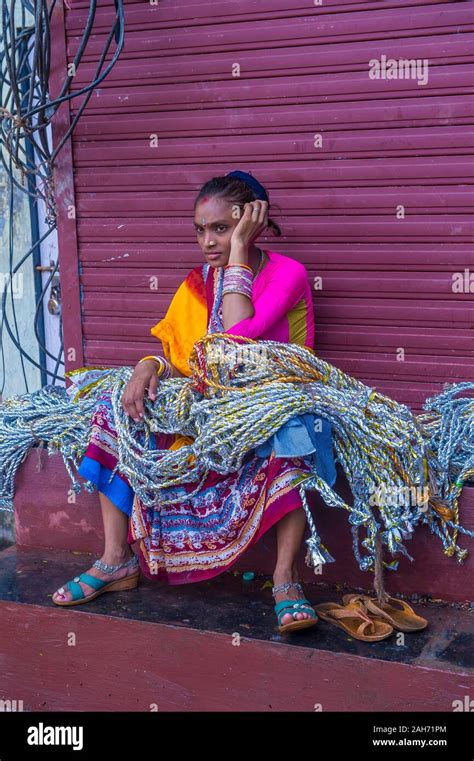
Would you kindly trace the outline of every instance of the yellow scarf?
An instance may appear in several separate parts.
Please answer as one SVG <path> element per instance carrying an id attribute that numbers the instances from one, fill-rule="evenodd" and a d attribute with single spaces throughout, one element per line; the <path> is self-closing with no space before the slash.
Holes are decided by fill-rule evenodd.
<path id="1" fill-rule="evenodd" d="M 205 284 L 200 272 L 200 268 L 194 268 L 178 288 L 172 300 L 164 318 L 150 329 L 150 333 L 161 341 L 165 356 L 183 375 L 190 376 L 191 372 L 188 362 L 194 343 L 204 336 L 207 331 L 208 313 Z"/>
<path id="2" fill-rule="evenodd" d="M 188 360 L 194 344 L 207 333 L 208 313 L 205 282 L 202 277 L 200 267 L 192 270 L 178 288 L 171 302 L 164 318 L 150 329 L 150 333 L 162 342 L 165 357 L 184 375 L 188 377 L 192 374 L 188 364 Z M 193 438 L 176 433 L 174 443 L 168 448 L 174 450 L 186 444 L 192 443 Z"/>

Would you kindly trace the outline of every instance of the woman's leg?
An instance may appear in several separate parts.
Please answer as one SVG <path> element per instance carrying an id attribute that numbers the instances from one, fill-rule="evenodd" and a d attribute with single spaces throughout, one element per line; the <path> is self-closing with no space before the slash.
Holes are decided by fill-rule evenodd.
<path id="1" fill-rule="evenodd" d="M 306 515 L 303 507 L 291 511 L 277 522 L 277 560 L 273 576 L 274 585 L 291 581 L 298 581 L 296 558 L 302 542 L 306 525 Z M 287 592 L 279 592 L 275 594 L 275 603 L 285 599 L 296 599 L 301 596 L 296 587 L 290 587 Z M 294 615 L 289 612 L 282 617 L 281 623 L 285 624 L 292 621 L 310 617 L 309 614 L 300 612 Z"/>
<path id="2" fill-rule="evenodd" d="M 103 493 L 99 492 L 105 536 L 105 546 L 101 560 L 107 564 L 116 565 L 125 562 L 132 556 L 133 552 L 127 540 L 129 516 L 116 507 Z M 115 580 L 136 572 L 136 568 L 123 568 L 111 574 L 103 572 L 95 567 L 92 567 L 85 572 L 100 579 Z M 52 598 L 64 601 L 72 599 L 72 595 L 68 588 L 65 588 L 64 593 L 55 592 Z M 79 582 L 86 596 L 94 591 L 89 585 Z"/>

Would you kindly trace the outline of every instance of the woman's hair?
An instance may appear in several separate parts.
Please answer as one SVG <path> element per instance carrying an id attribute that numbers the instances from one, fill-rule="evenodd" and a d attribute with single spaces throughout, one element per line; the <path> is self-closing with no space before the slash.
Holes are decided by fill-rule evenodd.
<path id="1" fill-rule="evenodd" d="M 239 178 L 227 175 L 215 177 L 205 183 L 199 191 L 194 203 L 194 209 L 202 198 L 206 196 L 212 196 L 223 199 L 234 205 L 237 205 L 243 208 L 246 203 L 253 201 L 257 199 L 257 195 L 251 187 L 246 182 Z M 268 227 L 272 229 L 275 235 L 280 236 L 282 235 L 281 229 L 275 221 L 268 217 Z"/>

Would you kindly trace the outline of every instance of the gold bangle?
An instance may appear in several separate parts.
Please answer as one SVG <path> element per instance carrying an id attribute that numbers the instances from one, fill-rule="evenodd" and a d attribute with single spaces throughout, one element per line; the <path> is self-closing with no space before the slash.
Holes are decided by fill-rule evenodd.
<path id="1" fill-rule="evenodd" d="M 158 377 L 161 377 L 163 374 L 165 370 L 165 363 L 160 356 L 159 358 L 158 356 L 159 364 L 160 366 L 156 369 L 156 373 Z"/>
<path id="2" fill-rule="evenodd" d="M 161 358 L 154 355 L 148 355 L 139 360 L 139 364 L 140 363 L 146 360 L 151 359 L 161 359 Z"/>
<path id="3" fill-rule="evenodd" d="M 165 368 L 165 364 L 162 358 L 158 356 L 152 355 L 147 355 L 147 356 L 139 360 L 138 364 L 139 364 L 147 360 L 154 360 L 154 361 L 159 363 L 159 367 L 156 370 L 158 377 L 160 377 L 164 372 Z"/>

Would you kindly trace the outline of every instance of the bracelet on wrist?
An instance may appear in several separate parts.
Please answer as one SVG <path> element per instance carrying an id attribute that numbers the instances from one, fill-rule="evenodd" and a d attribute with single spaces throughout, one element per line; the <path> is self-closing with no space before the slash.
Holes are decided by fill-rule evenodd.
<path id="1" fill-rule="evenodd" d="M 167 378 L 172 377 L 172 369 L 170 363 L 165 359 L 159 356 L 152 355 L 148 355 L 140 360 L 139 360 L 138 364 L 139 364 L 148 360 L 153 360 L 158 363 L 158 368 L 156 368 L 156 372 L 159 377 Z"/>
<path id="2" fill-rule="evenodd" d="M 249 265 L 242 263 L 229 263 L 224 266 L 224 269 L 227 269 L 231 267 L 238 267 L 248 269 L 253 275 L 253 271 L 252 269 Z"/>
<path id="3" fill-rule="evenodd" d="M 225 266 L 223 285 L 222 296 L 232 292 L 236 293 L 240 293 L 251 299 L 252 297 L 253 272 L 249 266 L 236 264 L 238 265 L 230 265 Z"/>

